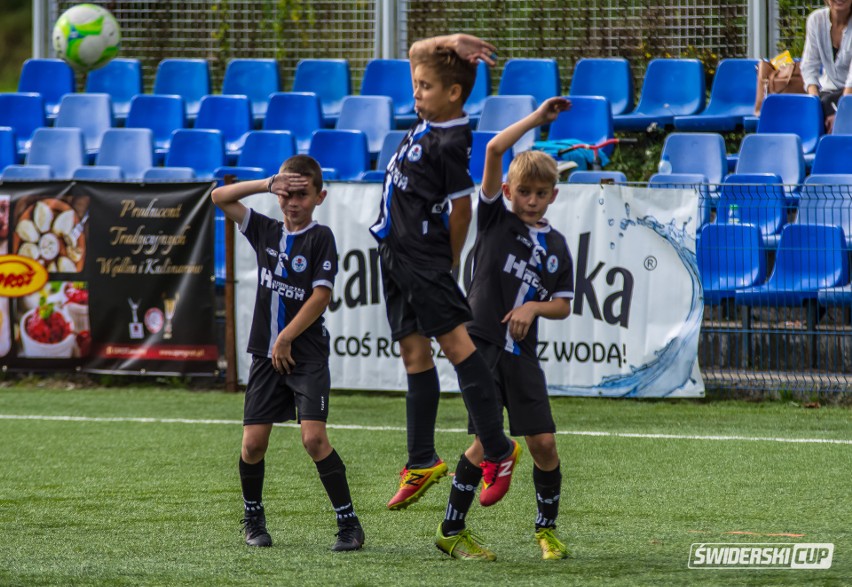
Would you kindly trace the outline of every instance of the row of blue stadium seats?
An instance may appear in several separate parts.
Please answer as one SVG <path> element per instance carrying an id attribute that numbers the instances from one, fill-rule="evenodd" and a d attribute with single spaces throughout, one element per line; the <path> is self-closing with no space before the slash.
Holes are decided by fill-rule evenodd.
<path id="1" fill-rule="evenodd" d="M 849 270 L 849 256 L 843 229 L 836 225 L 798 223 L 786 226 L 781 233 L 773 270 L 770 276 L 766 279 L 766 261 L 758 228 L 747 224 L 717 224 L 706 227 L 697 242 L 697 255 L 698 267 L 703 286 L 705 304 L 717 304 L 731 299 L 738 305 L 755 306 L 799 306 L 807 302 L 815 302 L 823 305 L 848 304 L 852 301 L 852 287 Z"/>
<path id="2" fill-rule="evenodd" d="M 164 170 L 150 172 L 176 179 L 209 179 L 231 174 L 241 180 L 267 177 L 275 173 L 283 161 L 298 152 L 294 135 L 287 131 L 249 131 L 235 166 L 228 165 L 223 135 L 219 130 L 190 129 L 175 129 L 170 138 L 170 148 L 164 159 L 165 167 L 158 167 L 155 154 L 153 133 L 148 129 L 122 128 L 108 130 L 104 133 L 100 149 L 91 167 L 85 150 L 83 132 L 76 128 L 40 128 L 35 131 L 25 164 L 16 164 L 14 134 L 10 129 L 0 127 L 0 167 L 3 171 L 2 179 L 36 178 L 43 179 L 89 178 L 138 180 L 146 177 L 146 172 L 152 168 Z M 314 132 L 308 153 L 319 161 L 327 180 L 382 181 L 385 167 L 404 136 L 406 131 L 391 131 L 386 134 L 374 171 L 367 145 L 367 136 L 362 131 L 321 129 Z M 475 181 L 481 180 L 486 144 L 497 132 L 474 131 L 470 169 Z M 509 152 L 504 160 L 504 172 L 513 158 Z M 175 167 L 182 171 L 164 171 Z"/>
<path id="3" fill-rule="evenodd" d="M 743 124 L 744 117 L 752 114 L 756 87 L 756 61 L 749 59 L 724 59 L 717 64 L 709 102 L 705 108 L 704 64 L 694 59 L 652 59 L 645 70 L 640 99 L 634 110 L 633 78 L 628 61 L 622 58 L 584 58 L 575 63 L 569 94 L 605 96 L 610 102 L 616 130 L 642 130 L 653 124 L 687 130 L 729 131 Z M 292 89 L 296 92 L 314 92 L 320 98 L 325 126 L 331 126 L 336 121 L 344 97 L 353 94 L 348 63 L 345 59 L 308 59 L 297 64 Z M 220 93 L 246 95 L 250 100 L 254 125 L 259 128 L 266 114 L 270 95 L 281 90 L 278 63 L 273 59 L 233 59 L 227 66 Z M 360 95 L 385 95 L 393 100 L 396 126 L 408 126 L 415 119 L 409 61 L 404 59 L 374 59 L 367 64 L 360 88 Z M 208 61 L 202 59 L 164 59 L 158 65 L 152 93 L 178 95 L 184 98 L 187 121 L 195 121 L 203 97 L 212 93 Z M 556 59 L 510 59 L 505 64 L 499 81 L 498 95 L 532 95 L 537 103 L 563 92 Z M 142 93 L 141 63 L 134 59 L 116 59 L 88 75 L 86 92 L 109 93 L 113 99 L 116 119 L 122 120 L 126 117 L 132 97 Z M 18 92 L 37 92 L 43 95 L 49 120 L 56 116 L 62 96 L 75 90 L 71 69 L 62 60 L 34 59 L 26 62 L 22 68 Z M 474 117 L 478 116 L 485 98 L 492 93 L 490 69 L 480 63 L 474 88 L 465 108 Z"/>

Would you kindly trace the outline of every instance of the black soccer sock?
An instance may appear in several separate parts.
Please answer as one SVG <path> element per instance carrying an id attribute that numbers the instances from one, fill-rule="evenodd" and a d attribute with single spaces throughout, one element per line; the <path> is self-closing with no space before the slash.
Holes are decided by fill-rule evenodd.
<path id="1" fill-rule="evenodd" d="M 246 514 L 251 514 L 263 511 L 262 494 L 265 470 L 265 462 L 263 459 L 255 464 L 249 464 L 245 462 L 240 457 L 239 464 L 239 471 Z"/>
<path id="2" fill-rule="evenodd" d="M 533 478 L 536 495 L 538 513 L 535 523 L 536 530 L 549 527 L 555 527 L 558 514 L 562 477 L 559 464 L 553 471 L 544 471 L 534 465 L 533 472 Z"/>
<path id="3" fill-rule="evenodd" d="M 324 459 L 315 463 L 321 481 L 333 506 L 339 526 L 359 523 L 353 507 L 346 474 L 346 467 L 336 451 L 333 451 Z"/>
<path id="4" fill-rule="evenodd" d="M 428 467 L 435 463 L 438 457 L 435 448 L 435 429 L 440 393 L 440 386 L 437 369 L 434 367 L 426 371 L 407 375 L 408 385 L 408 391 L 406 395 L 407 435 L 408 459 L 407 468 L 423 468 Z"/>
<path id="5" fill-rule="evenodd" d="M 456 534 L 465 528 L 465 519 L 475 496 L 476 490 L 482 477 L 482 469 L 469 461 L 466 456 L 462 453 L 452 481 L 452 485 L 444 520 L 442 524 L 442 535 L 447 536 Z"/>
<path id="6" fill-rule="evenodd" d="M 455 366 L 463 398 L 477 434 L 483 446 L 485 457 L 490 460 L 499 460 L 506 457 L 511 453 L 513 446 L 503 431 L 503 411 L 497 395 L 497 389 L 490 371 L 482 355 L 476 350 L 471 356 Z"/>

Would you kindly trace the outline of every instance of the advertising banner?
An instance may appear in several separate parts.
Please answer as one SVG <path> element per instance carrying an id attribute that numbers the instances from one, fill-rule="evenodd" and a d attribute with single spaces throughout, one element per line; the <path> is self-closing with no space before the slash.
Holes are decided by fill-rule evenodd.
<path id="1" fill-rule="evenodd" d="M 7 369 L 60 370 L 76 369 L 88 372 L 211 375 L 217 370 L 218 352 L 214 322 L 213 243 L 213 211 L 209 195 L 211 183 L 143 184 L 74 181 L 70 182 L 4 183 L 0 188 L 0 354 L 0 365 Z"/>
<path id="2" fill-rule="evenodd" d="M 553 226 L 565 236 L 574 261 L 575 291 L 571 316 L 561 321 L 539 320 L 539 356 L 551 394 L 612 397 L 701 397 L 705 391 L 697 363 L 698 334 L 704 311 L 695 255 L 697 193 L 693 190 L 651 189 L 634 187 L 560 184 L 558 197 L 546 213 Z M 314 217 L 335 232 L 339 255 L 339 270 L 326 320 L 331 339 L 332 386 L 339 389 L 404 390 L 407 382 L 397 344 L 392 343 L 384 309 L 377 244 L 367 229 L 376 218 L 381 185 L 333 183 L 327 186 L 329 195 Z M 238 358 L 240 380 L 245 383 L 250 359 L 245 351 L 257 282 L 254 252 L 239 233 L 236 240 Z M 282 218 L 275 196 L 260 193 L 245 200 L 245 204 L 273 218 Z M 443 391 L 459 390 L 453 368 L 432 343 Z M 467 270 L 475 234 L 473 224 L 462 257 Z M 466 281 L 462 270 L 459 283 Z"/>

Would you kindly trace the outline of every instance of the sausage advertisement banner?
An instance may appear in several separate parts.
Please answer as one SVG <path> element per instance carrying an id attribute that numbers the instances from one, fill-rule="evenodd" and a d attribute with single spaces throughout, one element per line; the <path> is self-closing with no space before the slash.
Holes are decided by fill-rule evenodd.
<path id="1" fill-rule="evenodd" d="M 697 361 L 698 336 L 703 315 L 703 301 L 695 254 L 695 234 L 698 196 L 694 190 L 652 189 L 627 186 L 564 184 L 546 216 L 565 237 L 574 262 L 575 290 L 571 316 L 562 321 L 540 320 L 538 354 L 551 394 L 611 397 L 702 397 L 704 388 Z M 377 244 L 367 229 L 377 217 L 381 185 L 330 183 L 328 196 L 314 217 L 334 231 L 339 255 L 339 268 L 329 309 L 325 312 L 326 326 L 330 334 L 332 387 L 340 389 L 405 390 L 406 380 L 398 345 L 392 342 L 385 313 Z M 254 253 L 243 236 L 236 234 L 237 305 L 237 342 L 240 380 L 245 383 L 250 358 L 245 351 L 258 277 Z M 444 391 L 458 391 L 454 370 L 433 342 L 433 351 Z M 275 196 L 260 193 L 245 200 L 246 204 L 273 218 L 282 218 Z M 473 222 L 461 259 L 469 271 L 474 234 Z M 459 278 L 463 288 L 466 281 L 464 270 Z"/>
<path id="2" fill-rule="evenodd" d="M 209 196 L 211 183 L 145 184 L 72 181 L 0 184 L 0 365 L 4 369 L 37 370 L 73 370 L 106 373 L 213 375 L 217 368 L 218 353 L 214 315 L 213 209 Z"/>

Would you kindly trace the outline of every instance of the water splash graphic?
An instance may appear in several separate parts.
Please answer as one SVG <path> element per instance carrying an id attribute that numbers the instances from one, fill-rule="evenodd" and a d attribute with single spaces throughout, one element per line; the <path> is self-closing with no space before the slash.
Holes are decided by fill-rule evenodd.
<path id="1" fill-rule="evenodd" d="M 548 387 L 551 393 L 584 396 L 629 397 L 665 397 L 674 395 L 686 387 L 693 387 L 701 383 L 693 377 L 697 361 L 697 343 L 703 316 L 703 300 L 695 250 L 695 237 L 690 234 L 686 227 L 693 221 L 691 217 L 678 228 L 675 219 L 665 224 L 650 215 L 634 220 L 630 218 L 630 205 L 625 203 L 625 217 L 619 223 L 620 228 L 625 231 L 631 228 L 640 227 L 652 230 L 670 244 L 688 272 L 691 282 L 691 295 L 689 311 L 678 332 L 663 348 L 656 351 L 653 359 L 639 366 L 630 365 L 629 372 L 605 377 L 597 384 L 588 386 L 556 385 Z"/>

